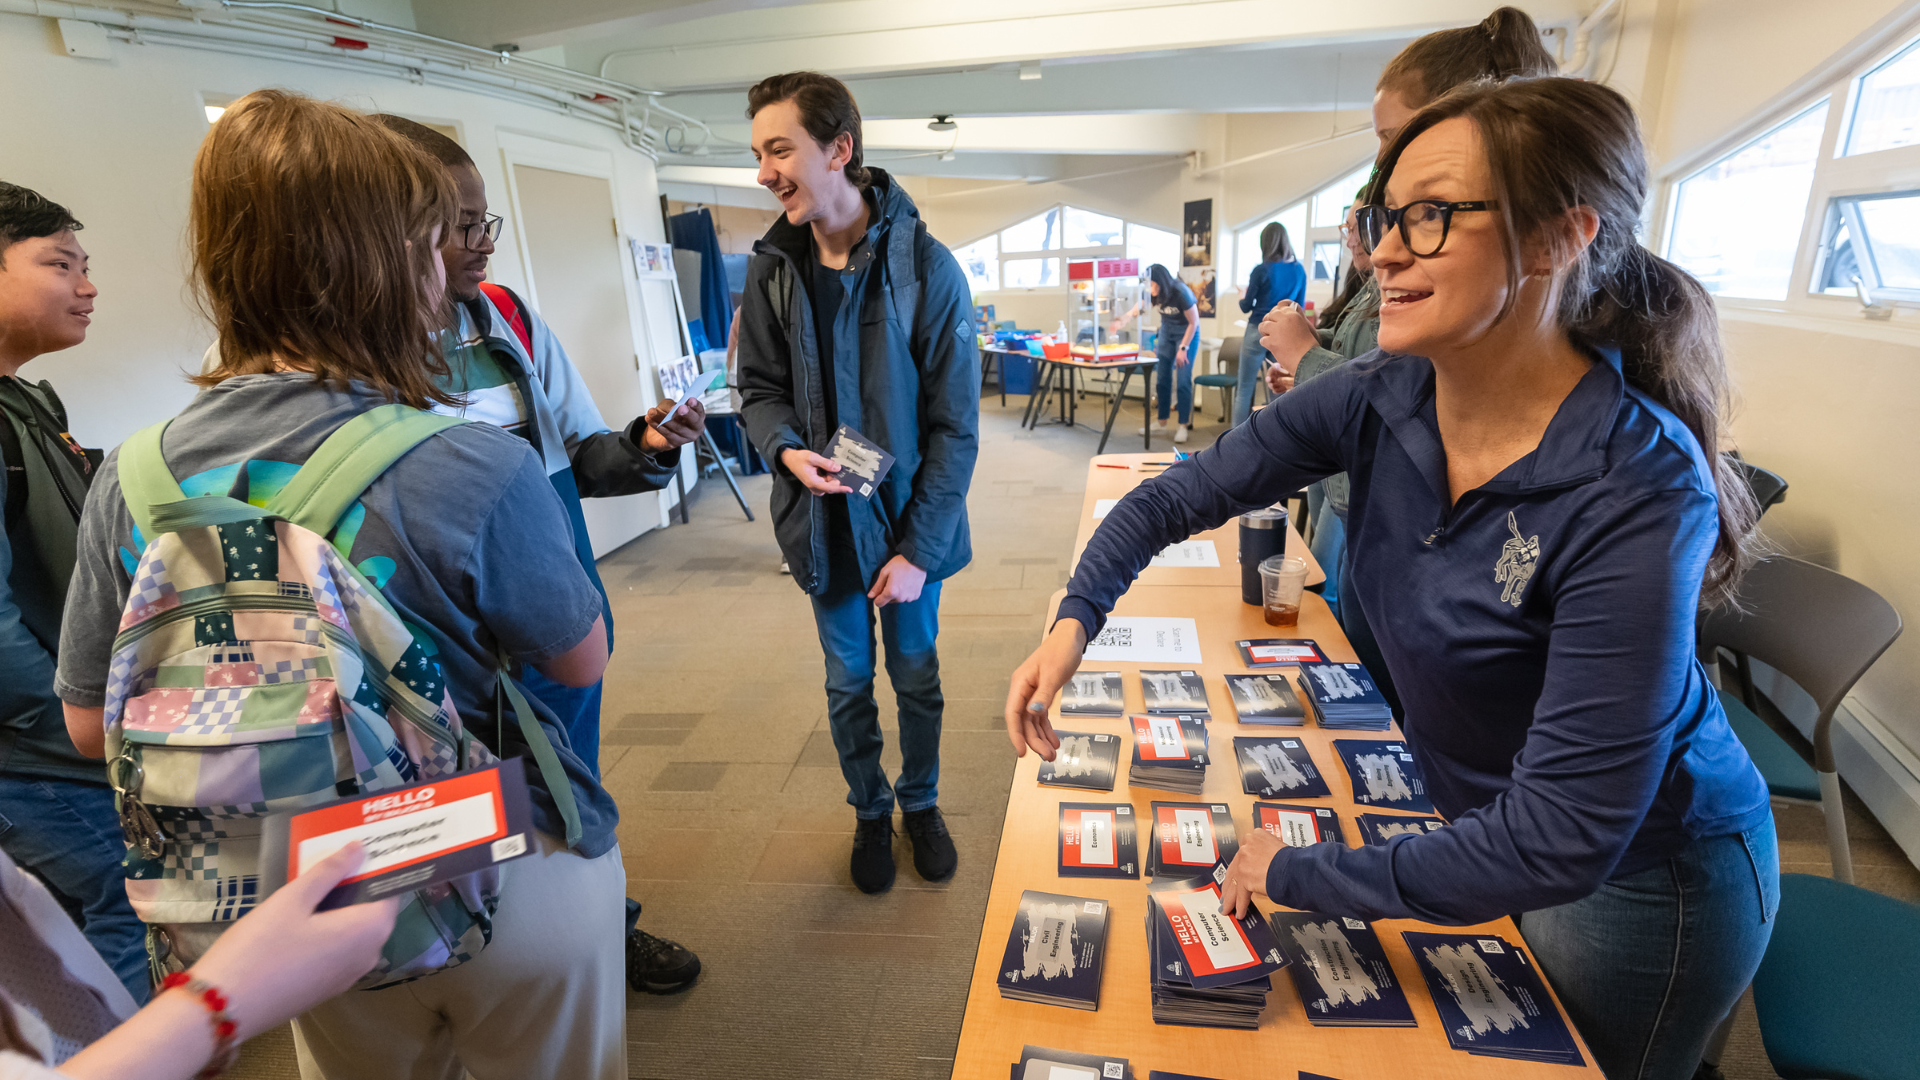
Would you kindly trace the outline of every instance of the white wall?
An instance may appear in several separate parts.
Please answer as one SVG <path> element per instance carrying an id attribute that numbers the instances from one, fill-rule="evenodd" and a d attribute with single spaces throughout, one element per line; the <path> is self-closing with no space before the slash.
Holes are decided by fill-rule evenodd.
<path id="1" fill-rule="evenodd" d="M 505 177 L 497 134 L 505 131 L 602 150 L 614 159 L 614 188 L 623 230 L 649 242 L 664 242 L 653 162 L 622 145 L 615 131 L 528 105 L 384 76 L 164 46 L 115 43 L 113 61 L 77 60 L 64 54 L 52 19 L 0 14 L 0 178 L 32 188 L 70 208 L 87 227 L 81 234 L 101 293 L 89 339 L 80 347 L 36 360 L 22 374 L 52 381 L 70 407 L 76 436 L 86 445 L 113 446 L 135 429 L 176 413 L 194 394 L 183 374 L 197 369 L 212 332 L 194 311 L 187 283 L 184 236 L 192 159 L 207 129 L 200 93 L 237 95 L 266 86 L 286 87 L 353 105 L 456 126 L 486 180 L 496 212 L 505 207 Z M 519 244 L 509 221 L 494 261 L 494 276 L 508 286 L 525 287 Z"/>

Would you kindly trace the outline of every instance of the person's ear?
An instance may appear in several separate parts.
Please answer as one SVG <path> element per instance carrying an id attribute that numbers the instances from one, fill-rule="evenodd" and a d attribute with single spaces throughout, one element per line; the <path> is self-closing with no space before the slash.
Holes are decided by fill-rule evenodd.
<path id="1" fill-rule="evenodd" d="M 1580 205 L 1569 209 L 1538 231 L 1533 241 L 1523 246 L 1525 276 L 1551 278 L 1574 264 L 1596 238 L 1600 220 L 1598 213 L 1591 207 Z"/>
<path id="2" fill-rule="evenodd" d="M 853 152 L 853 139 L 851 133 L 841 132 L 835 139 L 832 145 L 832 151 L 829 158 L 829 164 L 832 171 L 842 171 L 850 163 Z"/>

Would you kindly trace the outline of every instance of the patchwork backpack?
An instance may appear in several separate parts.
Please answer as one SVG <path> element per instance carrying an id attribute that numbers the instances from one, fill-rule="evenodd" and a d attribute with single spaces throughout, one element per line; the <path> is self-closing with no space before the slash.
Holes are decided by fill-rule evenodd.
<path id="1" fill-rule="evenodd" d="M 257 904 L 261 825 L 266 817 L 484 767 L 497 759 L 462 723 L 429 640 L 416 638 L 382 594 L 327 538 L 370 483 L 419 442 L 463 420 L 388 404 L 363 413 L 333 432 L 264 508 L 225 496 L 186 497 L 160 454 L 165 423 L 138 432 L 119 449 L 120 487 L 144 542 L 114 646 L 105 704 L 107 760 L 129 849 L 123 866 L 131 905 L 148 927 L 148 948 L 156 976 L 191 965 L 225 928 Z M 410 894 L 377 968 L 358 984 L 362 989 L 390 985 L 457 965 L 486 947 L 500 891 L 497 869 Z M 580 832 L 571 791 L 551 746 L 503 664 L 494 700 L 508 700 L 574 841 Z"/>

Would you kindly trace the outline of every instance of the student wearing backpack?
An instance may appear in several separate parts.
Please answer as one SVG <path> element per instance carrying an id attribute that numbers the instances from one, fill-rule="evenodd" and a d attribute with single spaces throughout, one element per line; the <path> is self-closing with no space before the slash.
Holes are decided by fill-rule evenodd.
<path id="1" fill-rule="evenodd" d="M 849 90 L 834 78 L 802 71 L 763 80 L 748 93 L 759 179 L 786 210 L 756 245 L 744 292 L 739 363 L 744 423 L 763 457 L 775 470 L 770 516 L 795 582 L 811 595 L 826 663 L 830 727 L 857 820 L 851 863 L 853 882 L 865 893 L 885 892 L 895 880 L 891 819 L 897 795 L 918 873 L 929 881 L 951 877 L 958 857 L 936 804 L 942 700 L 936 645 L 940 583 L 972 558 L 965 500 L 977 452 L 979 369 L 971 300 L 965 278 L 949 251 L 929 235 L 908 195 L 885 172 L 861 166 L 861 118 Z M 852 492 L 823 453 L 841 424 L 862 434 L 897 459 L 869 497 Z M 898 700 L 902 769 L 896 791 L 879 764 L 883 740 L 873 693 L 875 608 L 885 642 L 886 667 Z"/>
<path id="2" fill-rule="evenodd" d="M 219 363 L 195 380 L 206 389 L 163 430 L 149 428 L 107 457 L 83 513 L 56 683 L 77 748 L 98 756 L 112 747 L 135 837 L 128 886 L 137 903 L 217 879 L 215 919 L 237 919 L 254 906 L 243 839 L 282 794 L 304 784 L 313 798 L 385 789 L 409 775 L 432 777 L 501 757 L 524 756 L 538 844 L 527 857 L 501 865 L 494 900 L 476 908 L 471 891 L 413 893 L 401 923 L 426 905 L 472 924 L 455 950 L 423 951 L 438 927 L 390 936 L 382 962 L 421 957 L 432 972 L 403 985 L 345 994 L 299 1015 L 294 1027 L 303 1076 L 342 1080 L 468 1073 L 480 1077 L 625 1077 L 622 867 L 615 804 L 571 749 L 551 711 L 500 679 L 503 657 L 573 687 L 597 682 L 608 659 L 601 597 L 575 558 L 564 511 L 534 450 L 499 427 L 426 414 L 428 403 L 450 404 L 439 334 L 445 282 L 437 247 L 457 221 L 457 192 L 437 163 L 362 113 L 270 89 L 235 102 L 207 134 L 195 163 L 189 235 L 196 285 L 219 339 Z M 334 437 L 383 418 L 416 435 L 423 422 L 438 427 L 348 496 L 311 520 L 283 508 L 308 483 L 301 466 L 333 452 Z M 161 521 L 195 506 L 231 528 L 208 553 L 224 563 L 224 585 L 151 560 L 207 531 Z M 139 654 L 161 631 L 116 643 L 123 610 L 132 629 L 182 607 L 195 616 L 166 628 L 191 649 L 157 682 Z M 266 624 L 290 626 L 327 651 L 285 660 L 300 642 L 258 638 Z M 155 821 L 145 802 L 184 772 L 189 793 Z M 308 727 L 333 740 L 332 770 L 313 770 Z M 197 938 L 172 938 L 169 965 L 195 971 Z M 158 753 L 173 764 L 198 747 L 203 767 L 134 768 Z M 408 633 L 341 639 L 384 617 Z M 158 483 L 193 499 L 168 505 L 142 496 Z M 266 504 L 280 521 L 232 519 Z M 280 693 L 296 682 L 317 713 Z M 234 787 L 258 779 L 252 804 Z M 155 535 L 137 531 L 135 500 Z M 278 546 L 247 531 L 266 524 Z M 304 753 L 305 771 L 279 765 Z"/>
<path id="3" fill-rule="evenodd" d="M 549 326 L 510 289 L 483 280 L 503 219 L 489 214 L 485 185 L 472 159 L 456 141 L 426 126 L 399 116 L 378 114 L 375 119 L 439 161 L 449 171 L 459 196 L 460 218 L 440 249 L 454 318 L 448 332 L 446 389 L 461 392 L 462 404 L 434 409 L 499 425 L 529 441 L 541 457 L 568 519 L 579 563 L 601 595 L 610 651 L 612 647 L 612 613 L 597 571 L 580 499 L 619 496 L 658 490 L 670 483 L 679 465 L 680 447 L 700 436 L 705 409 L 697 399 L 671 419 L 661 422 L 675 402 L 666 400 L 616 433 L 609 430 L 584 382 Z M 690 949 L 638 929 L 639 901 L 628 900 L 627 979 L 636 991 L 658 994 L 678 993 L 691 987 L 701 973 L 701 962 Z M 528 669 L 522 683 L 560 718 L 576 755 L 597 775 L 602 684 L 568 687 Z"/>
<path id="4" fill-rule="evenodd" d="M 74 234 L 82 227 L 65 208 L 26 188 L 0 181 L 0 457 L 4 458 L 5 533 L 0 540 L 0 752 L 0 849 L 46 881 L 137 1002 L 145 1002 L 149 991 L 143 927 L 128 903 L 120 869 L 123 852 L 112 795 L 100 763 L 80 755 L 68 735 L 53 681 L 61 618 L 74 559 L 76 527 L 95 463 L 68 435 L 65 408 L 49 382 L 30 383 L 17 374 L 33 358 L 83 342 L 97 291 L 88 278 L 86 254 Z"/>

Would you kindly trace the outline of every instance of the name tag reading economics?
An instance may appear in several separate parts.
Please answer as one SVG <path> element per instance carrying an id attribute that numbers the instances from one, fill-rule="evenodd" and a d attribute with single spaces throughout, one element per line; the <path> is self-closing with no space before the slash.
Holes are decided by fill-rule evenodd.
<path id="1" fill-rule="evenodd" d="M 270 889 L 301 875 L 351 842 L 361 842 L 366 859 L 357 874 L 344 880 L 321 906 L 329 908 L 423 888 L 527 854 L 531 850 L 530 813 L 522 763 L 513 758 L 490 767 L 403 788 L 364 795 L 269 820 L 263 832 L 262 875 Z"/>

